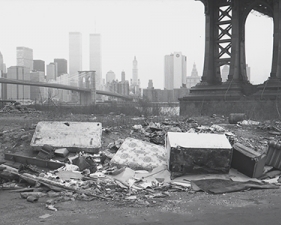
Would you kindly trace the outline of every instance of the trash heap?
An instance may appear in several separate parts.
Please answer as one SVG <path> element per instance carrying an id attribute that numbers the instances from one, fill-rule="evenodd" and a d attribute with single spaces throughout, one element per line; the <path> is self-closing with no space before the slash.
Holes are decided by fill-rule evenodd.
<path id="1" fill-rule="evenodd" d="M 199 125 L 194 119 L 186 119 L 182 121 L 145 122 L 132 126 L 130 137 L 114 140 L 106 146 L 102 146 L 102 135 L 109 135 L 112 129 L 108 128 L 102 128 L 101 123 L 87 122 L 38 122 L 30 144 L 36 153 L 36 157 L 28 157 L 21 155 L 5 154 L 5 162 L 0 163 L 0 188 L 20 193 L 20 196 L 30 202 L 37 202 L 40 197 L 46 199 L 46 209 L 58 211 L 57 202 L 80 200 L 90 201 L 95 200 L 112 201 L 118 205 L 137 205 L 152 206 L 170 196 L 172 192 L 184 191 L 190 193 L 201 191 L 217 194 L 252 189 L 272 189 L 279 188 L 279 179 L 281 172 L 281 157 L 279 157 L 281 148 L 279 142 L 273 139 L 266 143 L 267 151 L 260 153 L 240 142 L 241 138 L 219 125 L 205 126 Z M 236 126 L 260 126 L 260 124 L 250 124 L 242 125 L 237 122 Z"/>

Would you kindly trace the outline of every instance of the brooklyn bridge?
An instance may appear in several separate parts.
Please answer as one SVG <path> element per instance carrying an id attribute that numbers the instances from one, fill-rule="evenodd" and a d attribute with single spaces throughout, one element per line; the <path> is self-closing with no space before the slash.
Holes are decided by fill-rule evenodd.
<path id="1" fill-rule="evenodd" d="M 52 83 L 42 82 L 38 82 L 23 80 L 19 80 L 3 78 L 0 78 L 0 83 L 8 84 L 21 85 L 35 86 L 40 87 L 44 87 L 60 89 L 73 91 L 79 93 L 79 103 L 82 105 L 88 105 L 95 104 L 96 100 L 96 95 L 102 95 L 109 96 L 122 99 L 126 101 L 132 101 L 134 97 L 130 96 L 127 96 L 112 92 L 108 91 L 100 90 L 96 90 L 95 85 L 95 71 L 80 71 L 78 77 L 79 82 L 79 86 L 74 86 Z"/>

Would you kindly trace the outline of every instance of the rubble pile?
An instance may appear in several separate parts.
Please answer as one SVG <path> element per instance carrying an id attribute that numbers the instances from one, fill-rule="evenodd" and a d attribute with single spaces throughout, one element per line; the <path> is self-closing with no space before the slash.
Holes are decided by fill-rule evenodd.
<path id="1" fill-rule="evenodd" d="M 0 179 L 3 182 L 2 189 L 14 190 L 20 193 L 21 197 L 30 202 L 36 202 L 40 198 L 46 198 L 46 208 L 57 211 L 55 204 L 59 202 L 66 201 L 83 200 L 88 201 L 97 200 L 113 201 L 117 204 L 122 204 L 126 205 L 131 204 L 144 205 L 148 206 L 156 204 L 159 199 L 169 196 L 171 191 L 189 191 L 190 184 L 186 182 L 185 186 L 174 184 L 170 182 L 169 173 L 165 167 L 160 167 L 150 173 L 146 171 L 136 171 L 132 170 L 127 167 L 118 168 L 107 164 L 103 166 L 100 162 L 100 155 L 93 156 L 86 153 L 80 153 L 72 157 L 67 158 L 68 163 L 64 166 L 56 170 L 52 170 L 47 172 L 42 172 L 35 166 L 22 166 L 17 170 L 6 165 L 1 165 Z M 169 182 L 163 182 L 167 179 Z"/>
<path id="2" fill-rule="evenodd" d="M 21 105 L 21 103 L 17 102 L 13 103 L 9 103 L 4 106 L 0 111 L 0 112 L 11 113 L 25 113 L 38 112 L 35 109 L 31 108 Z"/>
<path id="3" fill-rule="evenodd" d="M 30 148 L 30 143 L 32 136 L 34 132 L 34 128 L 32 124 L 31 127 L 25 128 L 26 129 L 21 128 L 15 129 L 10 129 L 4 130 L 0 132 L 0 145 L 3 150 L 7 152 L 9 151 L 12 152 L 17 151 L 15 150 L 22 151 L 28 151 Z"/>
<path id="4" fill-rule="evenodd" d="M 133 124 L 127 138 L 115 138 L 106 146 L 102 145 L 102 136 L 109 138 L 114 129 L 108 127 L 102 128 L 101 123 L 83 122 L 38 122 L 36 129 L 1 132 L 0 137 L 4 143 L 10 142 L 14 145 L 29 144 L 36 148 L 34 157 L 27 157 L 23 155 L 10 154 L 13 146 L 9 146 L 5 154 L 5 161 L 0 162 L 0 190 L 8 190 L 19 193 L 22 198 L 29 202 L 34 203 L 41 199 L 45 200 L 47 209 L 56 211 L 60 208 L 56 204 L 60 202 L 80 200 L 89 201 L 97 200 L 110 201 L 118 205 L 136 205 L 152 206 L 176 192 L 183 191 L 191 194 L 198 191 L 204 191 L 210 193 L 222 193 L 245 190 L 253 188 L 270 189 L 279 188 L 281 180 L 280 176 L 281 160 L 279 154 L 281 149 L 278 134 L 268 133 L 268 136 L 261 136 L 256 139 L 240 135 L 240 129 L 254 129 L 258 131 L 270 131 L 279 132 L 279 123 L 277 122 L 273 125 L 248 120 L 238 121 L 234 124 L 222 124 L 202 125 L 193 118 L 174 121 L 169 119 L 158 122 L 142 120 L 141 124 Z M 82 144 L 80 137 L 84 138 Z"/>

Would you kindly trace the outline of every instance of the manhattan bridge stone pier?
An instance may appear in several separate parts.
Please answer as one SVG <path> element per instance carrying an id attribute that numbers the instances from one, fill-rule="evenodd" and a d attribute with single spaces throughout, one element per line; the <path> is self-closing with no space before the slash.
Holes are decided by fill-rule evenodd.
<path id="1" fill-rule="evenodd" d="M 213 100 L 224 101 L 228 101 L 239 100 L 245 98 L 257 100 L 264 99 L 276 99 L 278 96 L 281 97 L 281 0 L 201 0 L 205 8 L 205 50 L 203 74 L 201 82 L 191 89 L 189 95 L 180 99 L 181 112 L 190 102 L 209 101 Z M 245 25 L 247 17 L 252 10 L 254 10 L 273 19 L 273 45 L 271 71 L 267 79 L 263 84 L 257 85 L 252 85 L 248 80 L 246 72 L 245 32 Z M 226 82 L 222 82 L 220 68 L 224 65 L 229 65 L 229 74 Z"/>

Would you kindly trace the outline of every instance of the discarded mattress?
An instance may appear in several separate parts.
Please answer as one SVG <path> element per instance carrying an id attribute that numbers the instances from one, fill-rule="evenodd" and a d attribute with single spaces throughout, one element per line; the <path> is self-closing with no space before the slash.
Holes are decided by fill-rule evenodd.
<path id="1" fill-rule="evenodd" d="M 225 135 L 221 134 L 189 133 L 184 133 L 168 132 L 167 135 L 166 141 L 167 157 L 168 161 L 169 169 L 172 173 L 172 178 L 186 174 L 211 173 L 215 174 L 224 173 L 228 173 L 230 168 L 232 153 L 232 148 L 228 140 Z"/>
<path id="2" fill-rule="evenodd" d="M 58 148 L 81 148 L 85 151 L 89 152 L 93 152 L 93 150 L 101 147 L 102 124 L 93 122 L 68 122 L 48 121 L 38 122 L 30 145 L 33 147 L 37 147 L 42 146 L 46 144 Z"/>
<path id="3" fill-rule="evenodd" d="M 166 165 L 166 149 L 162 146 L 143 141 L 136 139 L 130 138 L 126 138 L 116 154 L 114 156 L 111 161 L 111 164 L 120 167 L 126 166 L 132 169 L 137 170 L 151 170 L 159 166 Z"/>

